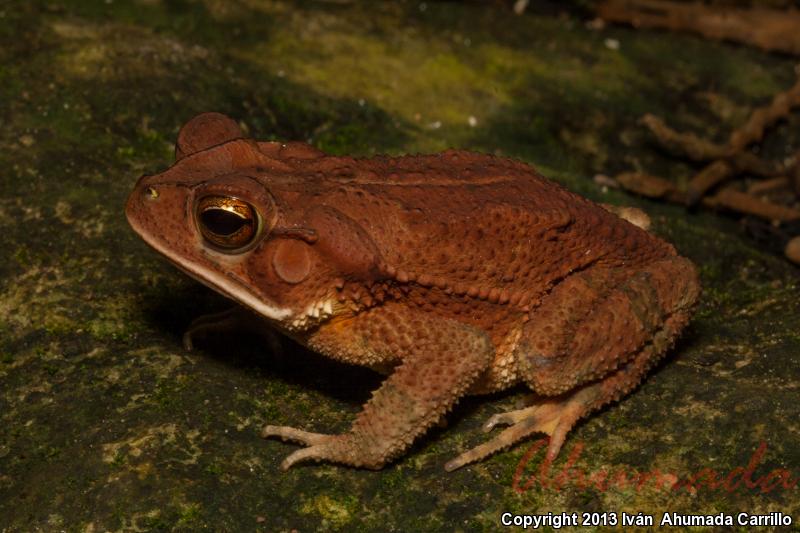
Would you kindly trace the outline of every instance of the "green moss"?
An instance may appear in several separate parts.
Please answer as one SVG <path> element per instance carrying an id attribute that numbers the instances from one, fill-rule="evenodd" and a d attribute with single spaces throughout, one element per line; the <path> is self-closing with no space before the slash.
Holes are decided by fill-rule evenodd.
<path id="1" fill-rule="evenodd" d="M 339 529 L 352 522 L 358 506 L 358 500 L 353 496 L 347 496 L 334 498 L 328 495 L 319 495 L 308 501 L 301 508 L 302 512 L 318 514 L 322 521 L 322 528 L 327 529 L 331 528 L 335 529 Z"/>
<path id="2" fill-rule="evenodd" d="M 182 506 L 176 524 L 175 522 L 174 530 L 196 531 L 198 527 L 202 524 L 201 517 L 201 508 L 199 504 L 191 504 Z"/>
<path id="3" fill-rule="evenodd" d="M 223 308 L 224 302 L 156 257 L 128 228 L 121 209 L 135 178 L 170 165 L 178 127 L 196 113 L 215 109 L 235 117 L 258 139 L 307 140 L 332 153 L 364 155 L 381 152 L 433 151 L 453 146 L 524 158 L 549 176 L 594 199 L 640 206 L 652 215 L 655 230 L 698 264 L 705 293 L 695 318 L 674 350 L 635 394 L 587 419 L 568 435 L 566 449 L 585 441 L 581 465 L 588 469 L 669 467 L 688 474 L 706 464 L 738 466 L 761 438 L 771 443 L 765 470 L 779 464 L 797 470 L 799 461 L 786 421 L 795 419 L 800 346 L 799 299 L 795 268 L 763 252 L 730 220 L 598 189 L 587 176 L 638 167 L 684 182 L 695 169 L 656 150 L 637 120 L 645 112 L 656 113 L 675 126 L 719 139 L 794 78 L 792 60 L 689 36 L 612 27 L 588 30 L 573 3 L 564 17 L 533 13 L 522 17 L 474 2 L 390 3 L 159 1 L 115 0 L 111 3 L 66 1 L 53 5 L 16 1 L 0 15 L 0 100 L 4 101 L 0 147 L 0 257 L 0 417 L 5 439 L 0 442 L 0 529 L 129 530 L 495 530 L 500 511 L 541 512 L 582 509 L 691 510 L 721 508 L 800 509 L 794 493 L 670 494 L 651 492 L 534 489 L 521 495 L 511 489 L 512 475 L 529 444 L 522 443 L 477 465 L 448 474 L 441 469 L 447 459 L 487 438 L 478 428 L 491 413 L 511 409 L 524 391 L 466 400 L 450 415 L 448 429 L 432 431 L 395 463 L 377 472 L 314 464 L 281 472 L 279 462 L 297 446 L 258 437 L 262 423 L 279 423 L 327 433 L 345 429 L 382 379 L 373 373 L 312 356 L 287 343 L 282 353 L 268 354 L 261 341 L 230 334 L 185 353 L 179 337 L 195 315 Z M 765 152 L 778 159 L 798 140 L 791 120 L 774 132 Z M 608 38 L 619 41 L 618 51 L 605 46 Z"/>
<path id="4" fill-rule="evenodd" d="M 127 453 L 121 450 L 119 450 L 115 455 L 111 463 L 110 462 L 110 467 L 116 469 L 120 469 L 127 465 Z"/>
<path id="5" fill-rule="evenodd" d="M 159 514 L 154 516 L 146 516 L 141 521 L 142 526 L 146 528 L 149 531 L 162 532 L 171 531 L 175 523 L 169 518 L 160 514 Z"/>
<path id="6" fill-rule="evenodd" d="M 224 466 L 219 463 L 211 463 L 204 468 L 206 472 L 215 476 L 219 476 L 223 474 L 224 470 Z"/>
<path id="7" fill-rule="evenodd" d="M 170 380 L 161 380 L 157 382 L 152 392 L 151 399 L 160 409 L 167 410 L 173 410 L 178 406 L 181 399 L 181 395 L 185 388 L 185 384 L 168 379 Z"/>

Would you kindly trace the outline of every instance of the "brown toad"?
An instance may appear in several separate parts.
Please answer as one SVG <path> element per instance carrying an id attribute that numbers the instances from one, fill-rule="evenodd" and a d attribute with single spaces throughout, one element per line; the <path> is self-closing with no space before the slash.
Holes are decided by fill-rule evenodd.
<path id="1" fill-rule="evenodd" d="M 700 291 L 696 269 L 669 244 L 587 200 L 547 180 L 521 162 L 456 150 L 434 155 L 358 159 L 328 156 L 303 143 L 256 142 L 245 138 L 237 124 L 221 114 L 207 113 L 190 120 L 179 133 L 175 165 L 159 175 L 141 177 L 129 198 L 126 213 L 132 227 L 150 245 L 190 275 L 262 316 L 271 326 L 327 357 L 376 369 L 389 375 L 344 435 L 325 435 L 283 426 L 266 426 L 262 433 L 305 444 L 282 462 L 283 469 L 309 458 L 377 469 L 396 457 L 467 394 L 487 393 L 525 382 L 536 394 L 532 406 L 492 416 L 484 427 L 510 426 L 487 442 L 458 456 L 444 466 L 450 471 L 540 432 L 551 436 L 547 456 L 554 459 L 571 427 L 582 417 L 633 390 L 686 324 Z M 213 322 L 199 320 L 193 331 L 213 327 Z"/>

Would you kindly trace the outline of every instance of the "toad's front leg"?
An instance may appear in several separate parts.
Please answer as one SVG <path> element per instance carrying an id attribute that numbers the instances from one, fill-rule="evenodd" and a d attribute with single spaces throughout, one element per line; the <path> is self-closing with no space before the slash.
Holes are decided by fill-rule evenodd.
<path id="1" fill-rule="evenodd" d="M 275 437 L 299 442 L 308 446 L 289 455 L 281 465 L 285 470 L 300 461 L 311 460 L 336 462 L 358 467 L 378 469 L 401 454 L 420 435 L 439 420 L 458 400 L 487 367 L 495 349 L 486 334 L 470 326 L 447 319 L 419 314 L 413 316 L 401 308 L 392 310 L 380 309 L 321 330 L 309 344 L 323 353 L 357 364 L 372 365 L 390 359 L 402 361 L 366 404 L 348 432 L 340 435 L 326 435 L 308 432 L 290 427 L 266 426 L 261 434 L 265 437 Z"/>

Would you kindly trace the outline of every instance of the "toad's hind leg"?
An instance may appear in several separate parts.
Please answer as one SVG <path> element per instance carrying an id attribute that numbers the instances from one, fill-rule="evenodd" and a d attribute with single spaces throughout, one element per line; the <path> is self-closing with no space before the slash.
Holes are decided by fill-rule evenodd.
<path id="1" fill-rule="evenodd" d="M 642 269 L 619 284 L 614 284 L 615 274 L 609 271 L 578 275 L 562 283 L 546 298 L 529 323 L 517 348 L 517 360 L 520 374 L 541 397 L 531 407 L 495 415 L 486 422 L 484 430 L 489 431 L 497 425 L 511 426 L 489 441 L 460 455 L 445 466 L 451 470 L 480 459 L 538 432 L 551 435 L 546 458 L 551 461 L 555 459 L 569 431 L 578 420 L 607 403 L 619 399 L 638 385 L 648 371 L 665 352 L 688 321 L 691 309 L 700 291 L 694 266 L 683 258 L 673 257 Z"/>
<path id="2" fill-rule="evenodd" d="M 507 425 L 511 426 L 490 440 L 461 454 L 446 464 L 444 469 L 451 471 L 467 464 L 478 461 L 498 451 L 508 447 L 535 433 L 543 433 L 550 436 L 546 459 L 552 461 L 556 458 L 568 432 L 580 418 L 605 404 L 623 395 L 638 384 L 657 358 L 652 356 L 656 346 L 649 345 L 632 360 L 611 375 L 602 380 L 583 387 L 574 392 L 555 397 L 540 397 L 530 407 L 494 415 L 484 424 L 483 429 L 487 432 L 500 425 Z"/>

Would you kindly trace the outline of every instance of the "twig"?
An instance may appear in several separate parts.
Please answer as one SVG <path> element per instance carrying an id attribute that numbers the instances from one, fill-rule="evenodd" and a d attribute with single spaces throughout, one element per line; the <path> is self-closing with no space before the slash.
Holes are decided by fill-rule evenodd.
<path id="1" fill-rule="evenodd" d="M 752 143 L 761 142 L 766 130 L 791 112 L 792 108 L 800 106 L 800 75 L 796 83 L 789 89 L 776 95 L 769 105 L 754 109 L 746 123 L 730 133 L 728 144 L 723 146 L 701 138 L 692 133 L 679 133 L 668 126 L 659 118 L 650 114 L 643 116 L 641 120 L 654 134 L 661 145 L 671 152 L 685 156 L 694 161 L 711 161 L 702 170 L 691 179 L 687 188 L 686 199 L 689 205 L 694 205 L 709 191 L 743 172 L 764 177 L 774 177 L 787 172 L 783 165 L 766 161 L 745 149 Z"/>
<path id="2" fill-rule="evenodd" d="M 607 21 L 631 24 L 636 27 L 663 28 L 674 31 L 689 31 L 715 40 L 726 40 L 748 44 L 767 50 L 800 55 L 800 13 L 795 9 L 783 10 L 760 8 L 730 8 L 704 5 L 699 3 L 676 2 L 661 0 L 607 0 L 600 3 L 596 10 L 599 17 Z"/>
<path id="3" fill-rule="evenodd" d="M 742 213 L 754 215 L 772 221 L 788 222 L 800 220 L 800 211 L 791 208 L 765 201 L 746 193 L 729 188 L 723 188 L 714 195 L 703 199 L 703 204 L 712 207 L 724 207 Z"/>
<path id="4" fill-rule="evenodd" d="M 800 107 L 800 76 L 796 82 L 789 90 L 777 94 L 769 105 L 756 109 L 745 124 L 732 132 L 729 138 L 728 147 L 730 153 L 736 153 L 752 143 L 759 142 L 763 139 L 764 131 L 789 114 L 793 107 Z M 800 18 L 795 29 L 796 34 L 800 37 Z"/>
<path id="5" fill-rule="evenodd" d="M 633 172 L 629 172 L 618 175 L 614 179 L 622 188 L 640 195 L 650 198 L 664 199 L 675 202 L 684 202 L 684 194 L 677 190 L 673 182 L 654 176 L 646 174 Z"/>
<path id="6" fill-rule="evenodd" d="M 795 194 L 800 198 L 800 149 L 793 155 L 793 161 L 787 170 L 787 174 L 788 174 L 793 186 Z"/>
<path id="7" fill-rule="evenodd" d="M 523 14 L 527 7 L 529 2 L 529 0 L 516 0 L 513 6 L 513 10 L 516 14 L 520 15 Z"/>
<path id="8" fill-rule="evenodd" d="M 655 135 L 661 145 L 674 155 L 691 159 L 699 162 L 722 158 L 727 155 L 727 147 L 703 139 L 692 133 L 679 133 L 665 124 L 661 118 L 651 114 L 645 114 L 640 120 Z"/>
<path id="9" fill-rule="evenodd" d="M 705 167 L 691 179 L 687 187 L 687 191 L 686 198 L 688 205 L 694 205 L 702 198 L 707 191 L 728 180 L 734 175 L 734 168 L 730 163 L 723 159 L 718 159 Z"/>
<path id="10" fill-rule="evenodd" d="M 770 178 L 786 173 L 786 169 L 782 164 L 769 161 L 761 158 L 749 151 L 741 151 L 733 155 L 729 160 L 735 169 L 737 174 L 747 173 L 754 176 Z"/>
<path id="11" fill-rule="evenodd" d="M 699 162 L 726 158 L 730 159 L 737 171 L 755 174 L 760 176 L 771 177 L 776 175 L 784 170 L 781 166 L 763 159 L 750 152 L 745 152 L 740 149 L 734 150 L 727 146 L 720 145 L 699 137 L 693 133 L 686 133 L 678 132 L 669 127 L 659 118 L 651 114 L 645 114 L 640 121 L 653 132 L 660 144 L 673 155 L 684 157 Z M 737 135 L 738 140 L 744 136 L 737 128 L 731 135 Z"/>
<path id="12" fill-rule="evenodd" d="M 687 158 L 697 162 L 704 162 L 727 158 L 737 172 L 745 172 L 759 176 L 772 177 L 785 172 L 782 166 L 765 160 L 750 152 L 744 151 L 732 151 L 729 147 L 717 144 L 699 137 L 693 133 L 686 133 L 678 132 L 668 126 L 658 117 L 651 114 L 646 114 L 640 120 L 655 135 L 660 145 L 674 155 Z"/>
<path id="13" fill-rule="evenodd" d="M 800 266 L 800 235 L 789 240 L 785 247 L 784 252 L 787 258 Z"/>
<path id="14" fill-rule="evenodd" d="M 785 176 L 780 176 L 778 177 L 769 179 L 762 181 L 756 182 L 750 185 L 747 190 L 747 193 L 753 195 L 758 195 L 767 193 L 786 188 L 789 188 L 790 184 L 789 179 Z"/>
<path id="15" fill-rule="evenodd" d="M 747 214 L 758 216 L 767 220 L 785 222 L 800 220 L 800 210 L 787 207 L 763 200 L 752 194 L 739 191 L 728 187 L 721 190 L 712 196 L 701 198 L 702 205 L 713 208 L 724 208 Z M 685 203 L 685 194 L 675 188 L 673 183 L 664 179 L 641 173 L 630 172 L 618 175 L 614 179 L 621 187 L 629 191 L 646 197 L 666 200 L 675 203 Z"/>

